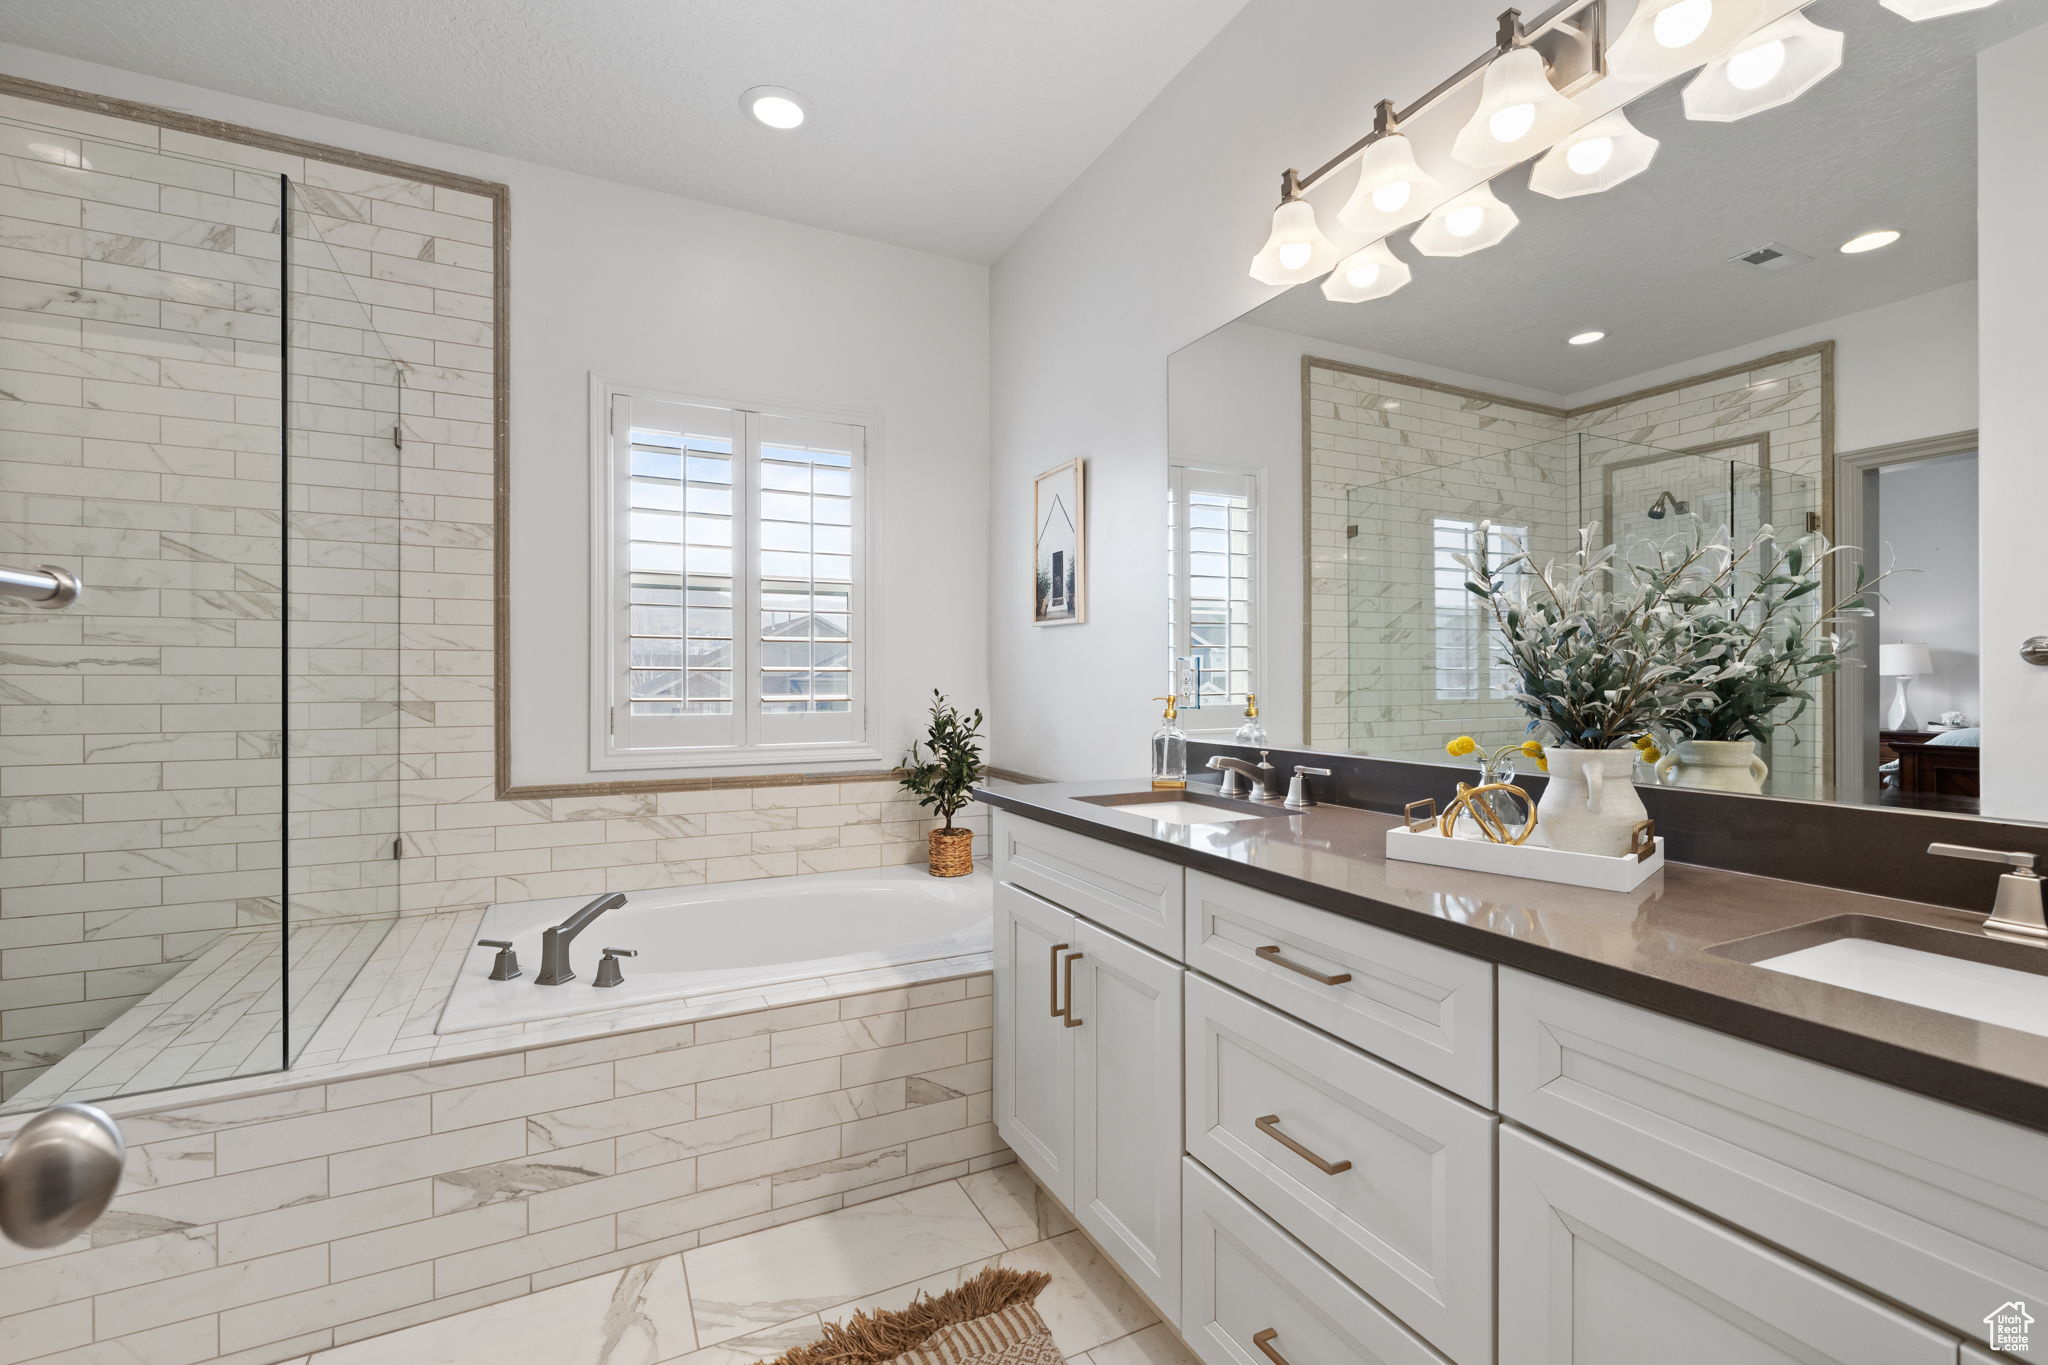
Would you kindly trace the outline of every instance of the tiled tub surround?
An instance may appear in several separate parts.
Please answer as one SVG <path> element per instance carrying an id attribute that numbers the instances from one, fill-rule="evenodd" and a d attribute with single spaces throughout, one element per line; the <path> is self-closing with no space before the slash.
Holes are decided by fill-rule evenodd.
<path id="1" fill-rule="evenodd" d="M 1011 1159 L 989 1126 L 989 983 L 985 959 L 910 969 L 952 976 L 848 994 L 824 994 L 849 983 L 803 982 L 784 989 L 816 998 L 762 1008 L 701 1000 L 655 1008 L 691 1022 L 653 1022 L 647 1011 L 436 1039 L 431 1030 L 455 970 L 478 968 L 474 911 L 403 919 L 313 1040 L 303 1066 L 286 1078 L 254 1078 L 112 1105 L 131 1144 L 128 1179 L 113 1208 L 88 1237 L 48 1253 L 0 1247 L 0 1334 L 12 1362 L 176 1365 L 217 1359 L 261 1365 L 613 1271 L 731 1236 L 1000 1165 Z"/>
<path id="2" fill-rule="evenodd" d="M 498 801 L 495 777 L 493 612 L 496 233 L 501 198 L 0 92 L 0 119 L 29 130 L 0 152 L 17 183 L 0 178 L 0 289 L 63 293 L 81 280 L 15 282 L 8 274 L 58 258 L 21 238 L 55 233 L 98 250 L 136 250 L 207 288 L 262 226 L 254 215 L 282 172 L 306 188 L 311 220 L 340 280 L 370 316 L 356 344 L 388 356 L 403 378 L 394 560 L 367 561 L 383 530 L 348 520 L 374 514 L 364 468 L 333 460 L 310 469 L 302 529 L 323 560 L 295 569 L 292 586 L 330 636 L 292 697 L 335 746 L 310 752 L 307 778 L 333 775 L 327 802 L 299 801 L 293 919 L 354 914 L 391 835 L 367 820 L 390 806 L 346 790 L 363 769 L 356 747 L 391 709 L 360 695 L 365 681 L 395 688 L 397 737 L 395 900 L 400 914 L 426 914 L 505 901 L 912 863 L 924 858 L 928 816 L 888 781 Z M 73 638 L 79 619 L 9 612 L 0 675 L 0 740 L 7 754 L 0 818 L 0 1094 L 17 1090 L 239 924 L 274 922 L 277 887 L 260 850 L 274 846 L 274 765 L 238 750 L 238 727 L 276 728 L 247 712 L 264 700 L 250 672 L 219 672 L 227 653 L 154 638 Z M 155 323 L 95 317 L 99 294 L 55 310 L 0 304 L 1 548 L 31 560 L 78 561 L 103 604 L 128 596 L 140 630 L 191 628 L 255 640 L 265 623 L 238 619 L 253 591 L 206 536 L 250 535 L 242 470 L 275 457 L 275 444 L 240 451 L 193 418 L 105 405 L 201 401 L 183 389 L 264 344 L 223 334 L 221 317 L 167 301 L 121 297 L 103 306 L 150 310 Z M 100 158 L 89 173 L 18 155 L 30 140 Z M 352 321 L 323 312 L 322 330 Z"/>
<path id="3" fill-rule="evenodd" d="M 1354 695 L 1355 679 L 1390 674 L 1406 684 L 1415 659 L 1433 653 L 1427 607 L 1430 564 L 1420 557 L 1396 584 L 1396 608 L 1349 591 L 1361 550 L 1347 527 L 1370 533 L 1353 501 L 1362 487 L 1458 465 L 1483 474 L 1500 463 L 1486 458 L 1568 436 L 1605 437 L 1622 443 L 1606 458 L 1633 460 L 1645 445 L 1676 452 L 1762 435 L 1769 439 L 1771 465 L 1817 497 L 1826 450 L 1825 351 L 1810 349 L 1689 384 L 1570 410 L 1436 387 L 1311 357 L 1303 358 L 1308 564 L 1308 744 L 1409 757 L 1426 753 L 1468 723 L 1493 730 L 1501 744 L 1522 737 L 1510 707 L 1496 701 L 1440 703 L 1420 696 L 1386 714 L 1377 691 Z M 1784 783 L 1816 784 L 1820 773 L 1820 707 L 1800 718 L 1801 744 L 1778 746 L 1772 760 Z M 1539 482 L 1513 484 L 1509 499 L 1529 505 L 1532 536 L 1546 550 L 1557 540 L 1551 514 L 1558 491 Z M 1433 515 L 1459 516 L 1481 503 L 1454 481 L 1447 484 L 1442 508 L 1390 508 L 1406 525 Z M 1601 442 L 1587 441 L 1585 480 L 1578 502 L 1595 519 L 1601 506 Z M 1755 450 L 1730 446 L 1724 457 L 1754 460 Z M 1781 521 L 1811 509 L 1777 506 Z"/>

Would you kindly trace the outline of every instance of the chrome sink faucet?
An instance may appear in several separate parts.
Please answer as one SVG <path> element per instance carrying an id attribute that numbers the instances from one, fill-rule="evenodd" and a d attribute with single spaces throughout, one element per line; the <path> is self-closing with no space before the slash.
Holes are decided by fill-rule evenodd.
<path id="1" fill-rule="evenodd" d="M 1273 788 L 1278 778 L 1278 771 L 1269 761 L 1269 751 L 1260 751 L 1261 762 L 1256 765 L 1225 755 L 1213 755 L 1206 765 L 1209 769 L 1225 774 L 1218 794 L 1229 798 L 1243 795 L 1237 784 L 1237 778 L 1250 782 L 1249 800 L 1262 801 L 1272 799 Z"/>
<path id="2" fill-rule="evenodd" d="M 1929 847 L 1930 854 L 2004 863 L 2013 869 L 2000 877 L 1993 911 L 1983 924 L 1987 930 L 2048 939 L 2048 919 L 2044 919 L 2043 878 L 2035 869 L 2036 854 L 2022 852 L 2007 852 L 1934 842 Z"/>
<path id="3" fill-rule="evenodd" d="M 570 966 L 569 950 L 574 938 L 585 928 L 606 911 L 623 906 L 628 898 L 622 893 L 610 893 L 592 900 L 559 924 L 545 930 L 542 939 L 542 964 L 534 980 L 537 985 L 560 985 L 576 978 Z"/>

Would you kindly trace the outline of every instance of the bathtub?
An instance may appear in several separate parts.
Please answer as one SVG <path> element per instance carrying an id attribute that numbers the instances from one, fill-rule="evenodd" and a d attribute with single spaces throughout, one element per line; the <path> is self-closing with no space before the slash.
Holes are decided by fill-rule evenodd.
<path id="1" fill-rule="evenodd" d="M 703 996 L 725 995 L 783 983 L 988 952 L 992 949 L 992 878 L 984 869 L 962 878 L 933 878 L 920 866 L 902 866 L 627 893 L 627 904 L 605 913 L 577 936 L 570 953 L 575 979 L 559 986 L 537 986 L 542 930 L 563 920 L 591 898 L 583 896 L 491 905 L 475 937 L 482 939 L 511 939 L 524 975 L 510 982 L 489 981 L 492 953 L 478 948 L 460 970 L 436 1031 L 443 1034 Z M 622 960 L 625 983 L 611 988 L 593 987 L 602 947 L 635 949 L 639 956 Z"/>

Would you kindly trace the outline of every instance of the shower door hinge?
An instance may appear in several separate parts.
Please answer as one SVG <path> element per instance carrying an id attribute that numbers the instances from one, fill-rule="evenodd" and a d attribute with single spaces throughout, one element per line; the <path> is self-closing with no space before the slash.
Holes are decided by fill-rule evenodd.
<path id="1" fill-rule="evenodd" d="M 397 450 L 403 450 L 402 424 L 394 423 L 391 432 L 391 442 Z"/>
<path id="2" fill-rule="evenodd" d="M 1809 510 L 1806 514 L 1806 529 L 1808 533 L 1819 533 L 1822 529 L 1822 518 L 1821 513 Z"/>
<path id="3" fill-rule="evenodd" d="M 402 836 L 394 837 L 392 845 L 391 856 L 393 860 L 397 860 L 402 859 Z"/>

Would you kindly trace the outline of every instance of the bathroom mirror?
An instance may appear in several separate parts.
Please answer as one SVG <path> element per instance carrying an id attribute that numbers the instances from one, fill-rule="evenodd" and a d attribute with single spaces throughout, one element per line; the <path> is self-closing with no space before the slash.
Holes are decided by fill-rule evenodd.
<path id="1" fill-rule="evenodd" d="M 1190 730 L 1227 740 L 1242 720 L 1246 678 L 1275 745 L 1454 764 L 1445 742 L 1465 734 L 1489 751 L 1525 738 L 1526 715 L 1503 694 L 1497 639 L 1457 557 L 1516 539 L 1542 560 L 1569 554 L 1583 528 L 1622 552 L 1677 534 L 1774 530 L 1781 543 L 1815 531 L 1844 546 L 1835 583 L 1847 595 L 1857 571 L 1892 570 L 1832 676 L 1819 679 L 1803 712 L 1786 707 L 1762 751 L 1765 795 L 1966 812 L 1981 808 L 1978 755 L 1998 738 L 1980 700 L 1978 553 L 1978 54 L 2048 22 L 2048 0 L 2016 0 L 1920 23 L 1864 0 L 1817 0 L 1806 19 L 1843 35 L 1842 65 L 1791 102 L 1726 123 L 1687 118 L 1681 78 L 1634 98 L 1625 117 L 1658 145 L 1647 169 L 1601 192 L 1558 199 L 1533 191 L 1528 165 L 1501 172 L 1491 188 L 1519 222 L 1495 244 L 1459 257 L 1422 254 L 1404 226 L 1386 241 L 1413 279 L 1370 302 L 1332 302 L 1319 280 L 1297 286 L 1176 353 L 1170 361 L 1173 562 L 1170 655 L 1200 658 L 1210 681 Z M 1365 242 L 1336 223 L 1357 176 L 1346 168 L 1310 199 L 1341 256 Z"/>

